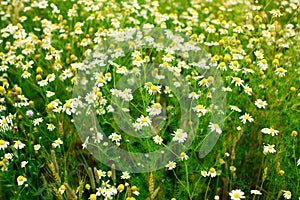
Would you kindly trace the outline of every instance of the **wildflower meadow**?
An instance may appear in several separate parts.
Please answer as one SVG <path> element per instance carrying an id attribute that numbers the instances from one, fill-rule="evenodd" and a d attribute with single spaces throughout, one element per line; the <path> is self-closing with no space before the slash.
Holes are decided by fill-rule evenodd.
<path id="1" fill-rule="evenodd" d="M 0 199 L 26 200 L 30 199 L 135 200 L 237 200 L 245 199 L 262 200 L 300 199 L 300 36 L 300 0 L 156 0 L 1 0 L 0 5 Z"/>

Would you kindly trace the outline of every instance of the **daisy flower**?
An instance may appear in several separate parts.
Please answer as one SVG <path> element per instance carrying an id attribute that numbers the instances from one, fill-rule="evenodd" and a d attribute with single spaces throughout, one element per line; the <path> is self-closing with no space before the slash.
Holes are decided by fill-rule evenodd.
<path id="1" fill-rule="evenodd" d="M 152 95 L 157 93 L 161 93 L 161 88 L 162 86 L 157 85 L 159 86 L 153 85 L 152 85 L 148 91 L 149 94 Z"/>
<path id="2" fill-rule="evenodd" d="M 47 123 L 47 128 L 49 131 L 53 131 L 55 129 L 55 125 L 54 125 L 51 123 Z"/>
<path id="3" fill-rule="evenodd" d="M 147 108 L 146 111 L 150 113 L 148 114 L 152 116 L 159 115 L 162 111 L 162 107 L 160 103 L 153 103 L 153 104 L 152 106 Z"/>
<path id="4" fill-rule="evenodd" d="M 37 151 L 41 148 L 41 145 L 40 144 L 36 144 L 35 146 L 34 144 L 34 150 Z"/>
<path id="5" fill-rule="evenodd" d="M 267 134 L 271 134 L 273 136 L 278 135 L 279 131 L 272 128 L 263 128 L 261 131 L 262 133 Z"/>
<path id="6" fill-rule="evenodd" d="M 201 174 L 203 177 L 207 177 L 208 176 L 208 172 L 204 170 L 203 171 L 202 169 Z"/>
<path id="7" fill-rule="evenodd" d="M 122 179 L 129 179 L 130 178 L 130 174 L 126 171 L 124 172 L 122 172 L 121 180 Z"/>
<path id="8" fill-rule="evenodd" d="M 188 98 L 197 99 L 201 96 L 195 92 L 191 92 L 188 96 Z"/>
<path id="9" fill-rule="evenodd" d="M 246 84 L 244 87 L 244 92 L 250 96 L 252 95 L 252 88 L 250 87 Z"/>
<path id="10" fill-rule="evenodd" d="M 258 99 L 255 101 L 255 105 L 259 108 L 263 108 L 263 109 L 268 105 L 267 102 L 260 99 Z"/>
<path id="11" fill-rule="evenodd" d="M 114 142 L 115 141 L 116 142 L 120 142 L 121 138 L 122 139 L 121 135 L 115 134 L 117 133 L 112 133 L 108 138 L 112 140 Z"/>
<path id="12" fill-rule="evenodd" d="M 1 139 L 0 142 L 0 150 L 5 150 L 3 149 L 7 148 L 10 143 L 6 141 Z"/>
<path id="13" fill-rule="evenodd" d="M 97 175 L 100 180 L 101 178 L 106 176 L 106 172 L 101 170 L 102 169 L 98 170 L 97 171 Z"/>
<path id="14" fill-rule="evenodd" d="M 222 131 L 219 125 L 215 123 L 210 122 L 208 127 L 209 127 L 212 132 L 214 131 L 220 134 L 222 133 Z"/>
<path id="15" fill-rule="evenodd" d="M 43 123 L 43 119 L 41 118 L 37 118 L 33 120 L 33 125 L 35 126 L 39 125 L 42 121 Z"/>
<path id="16" fill-rule="evenodd" d="M 234 111 L 241 112 L 241 109 L 236 106 L 232 105 L 230 105 L 230 109 Z"/>
<path id="17" fill-rule="evenodd" d="M 275 74 L 279 76 L 280 77 L 284 77 L 286 72 L 287 72 L 287 70 L 281 67 L 280 67 L 275 70 Z"/>
<path id="18" fill-rule="evenodd" d="M 38 85 L 42 87 L 46 86 L 48 83 L 47 78 L 46 80 L 42 80 L 38 82 Z"/>
<path id="19" fill-rule="evenodd" d="M 146 117 L 142 115 L 141 114 L 141 118 L 140 116 L 137 120 L 137 122 L 141 124 L 142 128 L 144 126 L 150 126 L 152 122 L 150 118 L 147 116 Z"/>
<path id="20" fill-rule="evenodd" d="M 154 142 L 157 144 L 161 145 L 163 141 L 163 139 L 158 135 L 157 135 L 153 137 Z"/>
<path id="21" fill-rule="evenodd" d="M 20 176 L 17 177 L 17 182 L 19 186 L 24 184 L 25 181 L 26 183 L 27 179 L 26 177 L 20 175 Z"/>
<path id="22" fill-rule="evenodd" d="M 263 152 L 265 155 L 269 153 L 275 153 L 276 152 L 275 147 L 275 145 L 271 145 L 267 144 L 268 145 L 264 145 L 264 149 Z"/>
<path id="23" fill-rule="evenodd" d="M 180 157 L 181 161 L 186 160 L 190 157 L 184 152 L 183 151 L 180 155 Z"/>
<path id="24" fill-rule="evenodd" d="M 173 132 L 175 133 L 171 135 L 175 136 L 173 137 L 173 141 L 179 141 L 177 142 L 181 143 L 185 141 L 187 137 L 187 133 L 185 132 L 183 132 L 185 131 L 181 129 L 177 129 L 177 130 Z"/>
<path id="25" fill-rule="evenodd" d="M 207 112 L 207 110 L 204 105 L 200 104 L 192 108 L 193 111 L 197 113 L 198 117 L 204 116 Z"/>
<path id="26" fill-rule="evenodd" d="M 165 62 L 171 62 L 174 58 L 175 57 L 170 54 L 167 54 L 163 56 L 162 60 Z"/>
<path id="27" fill-rule="evenodd" d="M 235 84 L 235 86 L 241 86 L 244 82 L 241 78 L 237 77 L 232 77 L 232 82 L 230 82 Z"/>
<path id="28" fill-rule="evenodd" d="M 229 194 L 232 200 L 239 200 L 243 198 L 245 198 L 244 193 L 244 192 L 239 189 L 235 189 L 237 190 L 232 190 Z"/>
<path id="29" fill-rule="evenodd" d="M 171 170 L 175 168 L 176 168 L 176 162 L 172 161 L 169 161 L 167 165 L 165 166 L 169 169 L 167 170 Z"/>
<path id="30" fill-rule="evenodd" d="M 11 153 L 7 153 L 3 156 L 7 159 L 10 160 L 12 159 L 14 155 Z"/>
<path id="31" fill-rule="evenodd" d="M 256 58 L 260 60 L 264 58 L 264 53 L 263 55 L 262 51 L 258 50 L 254 52 L 254 53 L 256 57 Z"/>
<path id="32" fill-rule="evenodd" d="M 216 172 L 215 168 L 211 167 L 208 172 L 207 176 L 216 177 L 217 176 L 217 172 Z"/>
<path id="33" fill-rule="evenodd" d="M 89 92 L 85 97 L 85 99 L 88 104 L 92 104 L 96 101 L 97 97 L 95 93 L 93 92 Z"/>
<path id="34" fill-rule="evenodd" d="M 254 121 L 254 120 L 251 115 L 250 115 L 247 113 L 245 113 L 245 114 L 239 117 L 239 120 L 240 118 L 243 124 L 244 122 L 244 125 L 247 121 L 251 122 Z"/>
<path id="35" fill-rule="evenodd" d="M 58 147 L 59 149 L 61 144 L 62 146 L 63 142 L 59 137 L 58 139 L 53 142 L 55 143 L 52 143 L 52 145 L 54 148 Z"/>
<path id="36" fill-rule="evenodd" d="M 285 199 L 291 199 L 292 195 L 293 194 L 289 191 L 283 190 L 284 194 L 283 195 Z"/>
<path id="37" fill-rule="evenodd" d="M 24 145 L 21 141 L 17 140 L 19 141 L 15 141 L 14 148 L 17 149 L 23 149 L 25 147 L 25 143 Z"/>

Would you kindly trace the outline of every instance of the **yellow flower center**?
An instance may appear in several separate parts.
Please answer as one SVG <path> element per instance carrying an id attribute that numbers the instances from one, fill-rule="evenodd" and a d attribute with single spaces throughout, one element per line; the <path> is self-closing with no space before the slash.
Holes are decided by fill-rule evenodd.
<path id="1" fill-rule="evenodd" d="M 281 67 L 277 70 L 281 73 L 285 72 L 283 71 L 285 70 Z"/>
<path id="2" fill-rule="evenodd" d="M 215 173 L 215 168 L 210 168 L 209 172 L 210 170 L 210 173 Z"/>
<path id="3" fill-rule="evenodd" d="M 70 102 L 66 102 L 65 107 L 67 108 L 71 108 L 71 103 Z"/>
<path id="4" fill-rule="evenodd" d="M 0 146 L 5 145 L 6 142 L 4 140 L 0 140 Z"/>
<path id="5" fill-rule="evenodd" d="M 234 193 L 233 197 L 234 196 L 236 198 L 240 198 L 240 194 L 238 193 Z"/>
<path id="6" fill-rule="evenodd" d="M 147 122 L 147 118 L 144 117 L 140 120 L 143 122 Z"/>
<path id="7" fill-rule="evenodd" d="M 17 179 L 19 180 L 17 181 L 23 181 L 24 179 L 24 177 L 23 176 L 19 176 Z"/>
<path id="8" fill-rule="evenodd" d="M 241 79 L 239 77 L 235 77 L 233 78 L 235 82 L 240 82 Z"/>
<path id="9" fill-rule="evenodd" d="M 157 86 L 153 85 L 151 86 L 151 90 L 156 91 L 157 91 Z"/>

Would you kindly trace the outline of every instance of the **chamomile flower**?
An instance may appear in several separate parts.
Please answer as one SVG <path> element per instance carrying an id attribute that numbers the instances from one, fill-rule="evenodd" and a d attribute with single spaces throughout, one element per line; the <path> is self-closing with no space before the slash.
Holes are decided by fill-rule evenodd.
<path id="1" fill-rule="evenodd" d="M 102 177 L 106 177 L 106 172 L 101 170 L 100 168 L 98 171 L 97 169 L 97 175 L 100 180 Z"/>
<path id="2" fill-rule="evenodd" d="M 243 88 L 244 88 L 244 92 L 250 96 L 252 95 L 252 88 L 250 87 L 246 84 Z"/>
<path id="3" fill-rule="evenodd" d="M 25 70 L 25 72 L 24 70 L 21 76 L 22 78 L 26 79 L 30 77 L 31 76 L 31 72 L 30 74 L 29 72 Z"/>
<path id="4" fill-rule="evenodd" d="M 200 104 L 199 104 L 191 109 L 193 110 L 193 111 L 197 113 L 198 117 L 204 116 L 208 111 L 204 105 Z"/>
<path id="5" fill-rule="evenodd" d="M 14 155 L 11 153 L 7 153 L 3 156 L 7 159 L 10 160 L 12 159 Z"/>
<path id="6" fill-rule="evenodd" d="M 59 138 L 53 142 L 52 145 L 54 148 L 58 148 L 56 147 L 60 148 L 60 145 L 64 144 L 63 143 L 63 141 Z"/>
<path id="7" fill-rule="evenodd" d="M 158 135 L 157 135 L 153 137 L 153 141 L 157 144 L 161 145 L 163 141 L 163 139 Z"/>
<path id="8" fill-rule="evenodd" d="M 23 149 L 25 147 L 25 143 L 24 145 L 21 141 L 17 140 L 19 141 L 15 141 L 14 148 L 17 149 Z"/>
<path id="9" fill-rule="evenodd" d="M 174 58 L 175 57 L 170 54 L 167 54 L 163 56 L 162 60 L 165 62 L 171 62 Z"/>
<path id="10" fill-rule="evenodd" d="M 271 134 L 273 136 L 278 135 L 279 131 L 273 128 L 263 128 L 261 131 L 262 133 L 267 134 Z"/>
<path id="11" fill-rule="evenodd" d="M 264 149 L 263 152 L 265 155 L 269 153 L 275 153 L 276 152 L 275 145 L 274 145 L 266 144 L 268 145 L 264 145 Z"/>
<path id="12" fill-rule="evenodd" d="M 141 127 L 146 126 L 151 126 L 152 121 L 151 120 L 149 117 L 150 116 L 146 116 L 142 115 L 135 121 L 141 125 Z"/>
<path id="13" fill-rule="evenodd" d="M 85 99 L 88 104 L 92 104 L 96 101 L 97 97 L 95 93 L 93 92 L 89 92 L 85 97 Z"/>
<path id="14" fill-rule="evenodd" d="M 161 93 L 161 87 L 163 86 L 157 85 L 153 85 L 148 89 L 148 93 L 151 95 L 158 93 Z"/>
<path id="15" fill-rule="evenodd" d="M 27 179 L 27 178 L 21 175 L 17 177 L 17 182 L 19 186 L 23 185 L 25 181 L 26 183 Z"/>
<path id="16" fill-rule="evenodd" d="M 202 169 L 201 174 L 203 177 L 207 177 L 208 176 L 208 172 L 204 170 L 203 171 Z"/>
<path id="17" fill-rule="evenodd" d="M 235 84 L 235 86 L 241 86 L 244 82 L 241 78 L 237 77 L 232 77 L 232 82 L 230 82 Z"/>
<path id="18" fill-rule="evenodd" d="M 230 105 L 230 109 L 234 111 L 241 112 L 241 109 L 234 105 Z"/>
<path id="19" fill-rule="evenodd" d="M 118 134 L 114 132 L 114 133 L 111 134 L 108 138 L 114 142 L 120 142 L 122 138 L 120 134 L 119 136 Z"/>
<path id="20" fill-rule="evenodd" d="M 216 177 L 217 176 L 217 172 L 215 168 L 211 167 L 208 172 L 207 176 Z"/>
<path id="21" fill-rule="evenodd" d="M 263 109 L 268 105 L 267 102 L 260 99 L 258 99 L 255 101 L 255 105 L 259 108 L 263 108 Z"/>
<path id="22" fill-rule="evenodd" d="M 172 170 L 176 168 L 176 162 L 172 161 L 169 161 L 167 165 L 166 164 L 166 168 L 168 168 L 168 170 Z"/>
<path id="23" fill-rule="evenodd" d="M 146 110 L 149 114 L 151 116 L 159 115 L 162 111 L 162 107 L 160 103 L 153 103 L 153 104 L 152 106 L 147 108 Z"/>
<path id="24" fill-rule="evenodd" d="M 1 139 L 0 142 L 0 150 L 5 150 L 8 146 L 10 143 L 7 141 Z"/>
<path id="25" fill-rule="evenodd" d="M 186 160 L 190 157 L 184 152 L 183 151 L 180 155 L 180 157 L 181 161 Z"/>
<path id="26" fill-rule="evenodd" d="M 210 122 L 208 127 L 209 127 L 212 132 L 214 131 L 220 134 L 222 133 L 222 130 L 218 124 Z"/>
<path id="27" fill-rule="evenodd" d="M 287 70 L 281 67 L 280 67 L 275 70 L 275 74 L 279 76 L 280 77 L 284 77 L 287 71 Z"/>
<path id="28" fill-rule="evenodd" d="M 56 128 L 54 124 L 50 123 L 47 123 L 47 129 L 50 131 L 52 131 Z"/>
<path id="29" fill-rule="evenodd" d="M 229 194 L 232 200 L 239 200 L 243 198 L 245 198 L 244 193 L 244 192 L 239 189 L 235 189 L 237 190 L 232 190 Z"/>
<path id="30" fill-rule="evenodd" d="M 130 178 L 130 174 L 126 171 L 124 172 L 122 172 L 121 180 L 122 179 L 129 179 Z"/>
<path id="31" fill-rule="evenodd" d="M 188 98 L 197 99 L 201 96 L 195 92 L 191 92 L 188 96 Z"/>
<path id="32" fill-rule="evenodd" d="M 262 51 L 258 50 L 254 52 L 254 53 L 256 57 L 256 58 L 260 60 L 264 58 L 264 55 Z"/>
<path id="33" fill-rule="evenodd" d="M 48 80 L 47 79 L 45 80 L 38 81 L 38 85 L 42 87 L 49 85 L 48 84 Z"/>
<path id="34" fill-rule="evenodd" d="M 291 199 L 292 195 L 293 194 L 289 191 L 285 190 L 283 190 L 284 194 L 283 195 L 285 199 Z"/>
<path id="35" fill-rule="evenodd" d="M 245 113 L 245 114 L 239 117 L 239 118 L 242 122 L 244 124 L 248 121 L 249 122 L 253 122 L 254 120 L 252 116 L 247 113 Z"/>
<path id="36" fill-rule="evenodd" d="M 185 131 L 181 129 L 177 129 L 177 130 L 173 132 L 175 133 L 171 135 L 175 136 L 173 137 L 173 141 L 178 141 L 176 142 L 183 143 L 187 138 L 187 134 L 188 133 L 184 132 Z"/>
<path id="37" fill-rule="evenodd" d="M 36 144 L 35 146 L 34 144 L 34 150 L 37 151 L 41 148 L 41 145 L 40 144 Z"/>
<path id="38" fill-rule="evenodd" d="M 33 125 L 36 126 L 40 124 L 42 121 L 43 123 L 43 118 L 37 118 L 33 120 Z"/>

